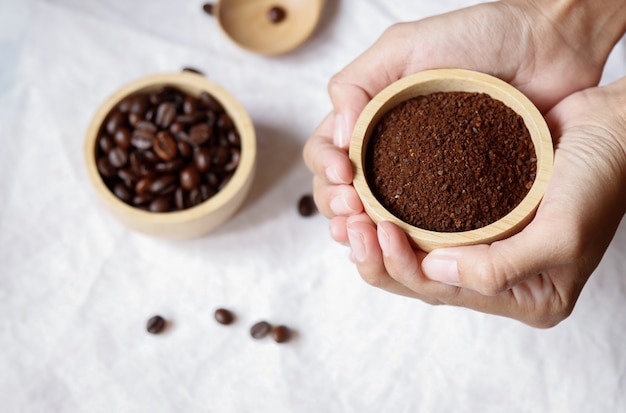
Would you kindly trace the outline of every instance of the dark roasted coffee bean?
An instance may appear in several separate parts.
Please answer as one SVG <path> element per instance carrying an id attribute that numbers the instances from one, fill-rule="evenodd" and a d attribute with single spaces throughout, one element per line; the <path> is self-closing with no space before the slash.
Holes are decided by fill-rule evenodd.
<path id="1" fill-rule="evenodd" d="M 214 8 L 214 4 L 212 3 L 206 3 L 204 4 L 203 4 L 202 8 L 205 13 L 209 15 L 213 15 Z"/>
<path id="2" fill-rule="evenodd" d="M 163 128 L 167 128 L 173 123 L 176 118 L 177 112 L 176 107 L 173 103 L 168 101 L 160 104 L 157 109 L 156 114 L 155 121 L 157 125 Z"/>
<path id="3" fill-rule="evenodd" d="M 187 72 L 196 74 L 204 76 L 204 73 L 198 69 L 191 67 L 187 66 L 182 69 L 183 72 Z"/>
<path id="4" fill-rule="evenodd" d="M 289 328 L 283 325 L 279 325 L 272 328 L 271 333 L 272 338 L 278 343 L 283 343 L 289 340 L 291 333 Z"/>
<path id="5" fill-rule="evenodd" d="M 226 147 L 221 146 L 216 149 L 211 159 L 212 164 L 222 166 L 227 163 L 230 157 L 230 152 L 228 148 Z"/>
<path id="6" fill-rule="evenodd" d="M 172 137 L 170 133 L 166 131 L 161 131 L 157 133 L 155 138 L 153 142 L 153 149 L 155 153 L 159 158 L 163 160 L 168 161 L 172 160 L 176 156 L 178 152 L 176 140 Z"/>
<path id="7" fill-rule="evenodd" d="M 149 206 L 149 210 L 153 212 L 167 212 L 171 211 L 172 207 L 170 197 L 166 196 L 165 196 L 154 199 Z"/>
<path id="8" fill-rule="evenodd" d="M 147 325 L 146 327 L 148 332 L 152 334 L 158 334 L 164 331 L 165 328 L 167 323 L 166 321 L 163 317 L 159 315 L 155 315 L 148 320 Z"/>
<path id="9" fill-rule="evenodd" d="M 314 200 L 313 195 L 307 194 L 301 197 L 298 203 L 298 211 L 301 216 L 306 217 L 313 215 L 317 210 Z"/>
<path id="10" fill-rule="evenodd" d="M 176 175 L 164 175 L 160 177 L 155 179 L 154 179 L 150 185 L 149 190 L 153 193 L 159 195 L 169 191 L 168 190 L 172 187 L 175 187 L 178 179 Z"/>
<path id="11" fill-rule="evenodd" d="M 210 137 L 212 133 L 212 130 L 206 123 L 202 123 L 191 127 L 189 134 L 189 142 L 194 145 L 198 146 L 204 144 Z"/>
<path id="12" fill-rule="evenodd" d="M 126 97 L 118 104 L 117 108 L 120 112 L 125 113 L 129 112 L 132 104 L 133 98 L 131 97 Z"/>
<path id="13" fill-rule="evenodd" d="M 192 207 L 198 205 L 203 202 L 202 196 L 199 188 L 195 188 L 190 191 L 189 190 L 188 203 L 189 207 Z"/>
<path id="14" fill-rule="evenodd" d="M 186 190 L 190 190 L 196 188 L 200 183 L 201 177 L 197 170 L 193 164 L 191 164 L 183 169 L 180 173 L 179 178 L 181 186 Z"/>
<path id="15" fill-rule="evenodd" d="M 116 168 L 121 168 L 127 164 L 128 160 L 128 155 L 127 151 L 120 147 L 114 147 L 108 154 L 108 158 L 111 165 Z"/>
<path id="16" fill-rule="evenodd" d="M 165 101 L 175 102 L 177 100 L 177 96 L 181 94 L 177 89 L 171 86 L 165 86 L 160 89 L 152 93 L 149 97 L 150 103 L 156 106 Z"/>
<path id="17" fill-rule="evenodd" d="M 150 193 L 147 192 L 140 195 L 138 194 L 134 196 L 132 200 L 132 204 L 136 206 L 143 205 L 147 205 L 153 201 L 155 197 Z"/>
<path id="18" fill-rule="evenodd" d="M 177 144 L 177 148 L 179 153 L 181 157 L 186 158 L 190 158 L 193 154 L 193 150 L 191 146 L 188 142 L 184 141 L 178 141 Z"/>
<path id="19" fill-rule="evenodd" d="M 145 176 L 139 180 L 135 185 L 135 192 L 139 195 L 149 192 L 150 188 L 152 184 L 152 180 L 150 176 Z"/>
<path id="20" fill-rule="evenodd" d="M 103 134 L 105 135 L 101 135 L 98 139 L 98 145 L 101 151 L 106 154 L 107 153 L 113 148 L 115 147 L 114 141 L 109 135 Z"/>
<path id="21" fill-rule="evenodd" d="M 131 146 L 131 130 L 127 127 L 121 127 L 117 129 L 114 135 L 114 141 L 117 146 L 127 149 Z"/>
<path id="22" fill-rule="evenodd" d="M 181 158 L 177 158 L 170 161 L 160 162 L 154 165 L 154 169 L 158 172 L 163 173 L 174 173 L 179 171 L 186 165 L 186 161 Z"/>
<path id="23" fill-rule="evenodd" d="M 170 126 L 169 130 L 173 135 L 177 135 L 177 134 L 185 131 L 185 126 L 181 123 L 176 121 Z"/>
<path id="24" fill-rule="evenodd" d="M 127 122 L 127 118 L 125 114 L 119 111 L 114 111 L 110 116 L 106 124 L 106 129 L 110 136 L 114 134 L 118 128 L 125 126 Z"/>
<path id="25" fill-rule="evenodd" d="M 194 125 L 203 121 L 207 119 L 207 116 L 205 112 L 193 112 L 195 113 L 178 115 L 176 118 L 176 123 L 179 123 L 184 126 Z"/>
<path id="26" fill-rule="evenodd" d="M 108 156 L 102 156 L 97 159 L 97 168 L 100 174 L 104 177 L 108 178 L 112 178 L 116 176 L 117 172 L 116 168 L 112 166 L 109 161 Z"/>
<path id="27" fill-rule="evenodd" d="M 208 93 L 204 91 L 202 91 L 199 98 L 203 106 L 207 109 L 208 109 L 215 111 L 222 111 L 223 109 L 220 103 L 212 96 Z"/>
<path id="28" fill-rule="evenodd" d="M 226 113 L 222 113 L 219 117 L 217 121 L 217 124 L 218 128 L 225 130 L 231 129 L 234 126 L 232 118 L 227 114 Z"/>
<path id="29" fill-rule="evenodd" d="M 150 163 L 146 160 L 142 152 L 132 151 L 129 156 L 130 160 L 130 165 L 133 172 L 139 176 L 143 176 L 148 175 L 151 169 Z"/>
<path id="30" fill-rule="evenodd" d="M 183 112 L 188 115 L 194 114 L 197 111 L 198 107 L 198 103 L 196 99 L 191 96 L 186 96 L 183 103 Z"/>
<path id="31" fill-rule="evenodd" d="M 224 325 L 228 325 L 230 324 L 234 321 L 234 317 L 232 312 L 228 310 L 223 308 L 220 308 L 215 311 L 214 316 L 217 322 Z"/>
<path id="32" fill-rule="evenodd" d="M 134 128 L 137 124 L 139 122 L 143 120 L 144 120 L 143 115 L 143 114 L 130 113 L 128 116 L 128 120 L 130 125 Z"/>
<path id="33" fill-rule="evenodd" d="M 148 120 L 140 120 L 135 126 L 136 130 L 147 131 L 152 132 L 153 134 L 157 132 L 158 128 L 156 124 Z"/>
<path id="34" fill-rule="evenodd" d="M 194 153 L 194 162 L 196 167 L 198 171 L 202 172 L 206 172 L 210 169 L 211 165 L 211 155 L 208 149 L 202 148 Z"/>
<path id="35" fill-rule="evenodd" d="M 200 194 L 200 198 L 202 202 L 203 202 L 209 199 L 216 194 L 216 190 L 207 184 L 202 184 L 198 187 Z"/>
<path id="36" fill-rule="evenodd" d="M 186 203 L 185 199 L 186 197 L 185 192 L 182 187 L 178 187 L 175 192 L 174 195 L 174 201 L 175 205 L 178 210 L 182 210 L 186 208 L 187 201 Z"/>
<path id="37" fill-rule="evenodd" d="M 133 133 L 131 137 L 131 145 L 138 149 L 143 150 L 150 148 L 154 145 L 154 133 L 150 131 L 146 130 L 142 130 L 137 129 Z"/>
<path id="38" fill-rule="evenodd" d="M 127 203 L 130 203 L 133 197 L 133 196 L 131 192 L 123 183 L 119 182 L 114 185 L 113 190 L 114 193 L 118 198 Z"/>
<path id="39" fill-rule="evenodd" d="M 209 172 L 205 174 L 205 178 L 208 184 L 216 189 L 220 183 L 220 180 L 218 176 L 213 172 Z"/>
<path id="40" fill-rule="evenodd" d="M 134 114 L 140 115 L 142 118 L 148 109 L 149 105 L 149 101 L 147 96 L 143 94 L 138 94 L 133 97 L 130 106 L 130 112 Z"/>
<path id="41" fill-rule="evenodd" d="M 118 170 L 117 175 L 122 181 L 126 187 L 130 189 L 134 189 L 135 183 L 137 182 L 138 178 L 136 174 L 130 169 L 122 169 Z"/>
<path id="42" fill-rule="evenodd" d="M 228 142 L 232 145 L 236 146 L 240 146 L 241 144 L 240 137 L 236 130 L 232 129 L 228 132 L 227 138 Z"/>
<path id="43" fill-rule="evenodd" d="M 224 170 L 228 172 L 232 172 L 233 171 L 238 167 L 240 159 L 240 153 L 238 149 L 230 149 L 230 159 L 226 165 L 224 165 Z"/>
<path id="44" fill-rule="evenodd" d="M 255 339 L 261 339 L 265 337 L 269 334 L 271 330 L 271 326 L 268 322 L 264 321 L 259 321 L 252 326 L 250 330 L 250 335 Z"/>
<path id="45" fill-rule="evenodd" d="M 284 8 L 283 8 L 279 6 L 274 6 L 268 10 L 268 12 L 267 16 L 269 21 L 275 24 L 277 24 L 281 22 L 285 19 L 287 14 Z"/>

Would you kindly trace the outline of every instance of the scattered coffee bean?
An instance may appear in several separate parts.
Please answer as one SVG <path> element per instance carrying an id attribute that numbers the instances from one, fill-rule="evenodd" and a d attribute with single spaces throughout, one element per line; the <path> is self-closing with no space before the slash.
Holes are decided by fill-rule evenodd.
<path id="1" fill-rule="evenodd" d="M 147 331 L 152 334 L 157 334 L 162 333 L 166 326 L 166 321 L 163 317 L 159 315 L 156 315 L 154 316 L 148 320 L 147 325 Z"/>
<path id="2" fill-rule="evenodd" d="M 234 317 L 232 312 L 228 310 L 223 308 L 220 308 L 215 311 L 214 316 L 217 322 L 221 324 L 226 325 L 230 324 L 234 321 Z"/>
<path id="3" fill-rule="evenodd" d="M 202 7 L 204 12 L 209 15 L 213 15 L 214 8 L 214 4 L 212 3 L 204 3 Z"/>
<path id="4" fill-rule="evenodd" d="M 286 13 L 285 9 L 279 6 L 275 6 L 271 8 L 268 11 L 267 18 L 268 16 L 269 21 L 275 24 L 282 22 L 286 17 Z"/>
<path id="5" fill-rule="evenodd" d="M 311 216 L 316 213 L 317 209 L 314 200 L 313 195 L 307 194 L 301 197 L 298 203 L 298 211 L 301 216 L 306 217 Z"/>
<path id="6" fill-rule="evenodd" d="M 241 148 L 240 137 L 232 119 L 217 100 L 205 91 L 195 97 L 175 87 L 166 85 L 152 92 L 141 92 L 122 99 L 106 118 L 98 135 L 95 155 L 98 170 L 106 185 L 118 198 L 131 205 L 156 212 L 176 211 L 192 207 L 212 197 L 228 183 L 240 162 Z"/>
<path id="7" fill-rule="evenodd" d="M 283 343 L 289 340 L 291 333 L 290 329 L 287 327 L 283 325 L 278 325 L 280 326 L 276 326 L 271 329 L 271 335 L 274 340 L 278 343 Z"/>
<path id="8" fill-rule="evenodd" d="M 201 70 L 191 67 L 187 66 L 182 69 L 183 72 L 188 72 L 193 73 L 204 76 L 204 74 Z M 212 8 L 212 5 L 211 6 Z"/>
<path id="9" fill-rule="evenodd" d="M 264 321 L 259 321 L 252 326 L 250 330 L 250 335 L 255 339 L 261 339 L 267 336 L 270 332 L 272 328 L 270 324 L 268 322 Z"/>

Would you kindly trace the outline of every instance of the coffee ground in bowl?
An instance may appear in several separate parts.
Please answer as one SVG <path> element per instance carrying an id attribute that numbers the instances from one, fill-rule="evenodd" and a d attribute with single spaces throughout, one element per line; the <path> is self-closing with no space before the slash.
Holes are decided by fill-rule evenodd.
<path id="1" fill-rule="evenodd" d="M 364 168 L 366 180 L 376 198 L 390 212 L 404 222 L 423 229 L 440 232 L 458 232 L 476 229 L 492 223 L 505 216 L 521 202 L 532 186 L 536 173 L 536 156 L 531 138 L 522 117 L 506 105 L 484 93 L 454 92 L 439 92 L 413 98 L 401 103 L 382 116 L 375 127 L 368 142 Z"/>

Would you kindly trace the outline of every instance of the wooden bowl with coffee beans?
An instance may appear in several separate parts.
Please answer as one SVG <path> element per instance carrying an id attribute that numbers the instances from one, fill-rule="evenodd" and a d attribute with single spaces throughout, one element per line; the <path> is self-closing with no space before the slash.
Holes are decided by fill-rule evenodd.
<path id="1" fill-rule="evenodd" d="M 416 248 L 426 251 L 446 247 L 489 243 L 512 236 L 530 222 L 546 190 L 553 166 L 553 148 L 551 135 L 543 116 L 528 98 L 510 84 L 487 74 L 461 69 L 437 69 L 420 72 L 396 81 L 374 97 L 364 109 L 357 121 L 350 143 L 349 154 L 354 170 L 354 186 L 363 203 L 366 212 L 374 222 L 391 221 L 403 229 Z"/>
<path id="2" fill-rule="evenodd" d="M 250 189 L 254 176 L 257 150 L 255 131 L 251 120 L 243 108 L 228 91 L 197 73 L 181 72 L 147 76 L 123 86 L 109 97 L 96 111 L 87 130 L 84 148 L 84 156 L 88 177 L 98 197 L 109 211 L 128 227 L 146 234 L 164 238 L 181 239 L 197 237 L 207 233 L 230 218 L 243 203 Z"/>

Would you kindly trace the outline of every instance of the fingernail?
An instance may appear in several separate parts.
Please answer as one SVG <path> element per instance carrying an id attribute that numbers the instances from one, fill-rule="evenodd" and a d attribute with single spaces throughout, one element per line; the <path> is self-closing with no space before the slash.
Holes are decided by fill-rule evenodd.
<path id="1" fill-rule="evenodd" d="M 334 167 L 328 167 L 326 170 L 326 176 L 329 181 L 329 182 L 337 184 L 342 184 L 349 183 L 340 177 L 340 176 L 337 169 Z"/>
<path id="2" fill-rule="evenodd" d="M 390 241 L 389 240 L 389 235 L 385 229 L 380 225 L 379 224 L 377 228 L 378 236 L 378 240 L 382 251 L 384 255 L 389 255 L 388 253 Z"/>
<path id="3" fill-rule="evenodd" d="M 347 131 L 348 127 L 346 118 L 342 113 L 335 115 L 334 124 L 334 131 L 333 138 L 335 145 L 341 148 L 347 147 L 348 141 L 348 133 Z"/>
<path id="4" fill-rule="evenodd" d="M 456 258 L 450 255 L 440 254 L 433 252 L 424 259 L 422 263 L 422 270 L 425 276 L 430 279 L 436 281 L 446 284 L 458 286 L 460 285 L 460 279 L 458 271 L 457 262 Z"/>
<path id="5" fill-rule="evenodd" d="M 361 262 L 365 261 L 366 254 L 363 235 L 356 231 L 349 229 L 347 231 L 353 257 L 356 261 Z"/>
<path id="6" fill-rule="evenodd" d="M 330 200 L 329 206 L 334 214 L 339 215 L 348 215 L 356 213 L 357 211 L 349 205 L 344 195 L 338 195 Z"/>

